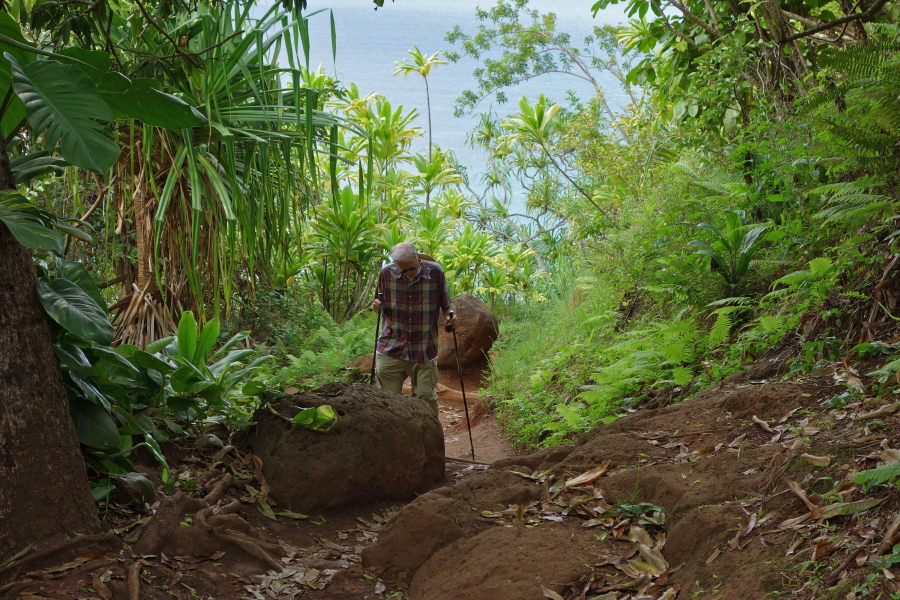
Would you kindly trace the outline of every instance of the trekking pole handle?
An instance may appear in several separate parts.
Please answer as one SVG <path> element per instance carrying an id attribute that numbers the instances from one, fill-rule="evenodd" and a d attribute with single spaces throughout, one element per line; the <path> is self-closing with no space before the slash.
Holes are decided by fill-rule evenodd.
<path id="1" fill-rule="evenodd" d="M 450 320 L 452 320 L 454 316 L 454 312 L 451 308 L 451 310 L 448 310 L 448 316 Z M 449 325 L 445 325 L 445 331 L 450 332 L 451 330 L 450 326 Z"/>
<path id="2" fill-rule="evenodd" d="M 385 313 L 385 306 L 384 293 L 382 292 L 378 292 L 378 298 L 381 304 L 381 314 Z"/>

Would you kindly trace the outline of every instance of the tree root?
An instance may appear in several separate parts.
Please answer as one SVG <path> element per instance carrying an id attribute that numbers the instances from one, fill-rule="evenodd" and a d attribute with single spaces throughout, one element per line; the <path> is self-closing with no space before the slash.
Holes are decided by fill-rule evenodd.
<path id="1" fill-rule="evenodd" d="M 17 562 L 0 568 L 0 578 L 10 580 L 14 578 L 20 573 L 38 570 L 49 564 L 55 565 L 70 561 L 81 555 L 115 553 L 121 549 L 123 543 L 115 535 L 108 533 L 77 537 L 26 555 Z"/>
<path id="2" fill-rule="evenodd" d="M 221 540 L 239 547 L 251 556 L 262 562 L 270 568 L 280 573 L 284 570 L 283 565 L 270 555 L 254 540 L 249 536 L 223 526 L 215 526 L 208 521 L 212 517 L 238 513 L 241 506 L 240 501 L 235 500 L 216 511 L 215 506 L 199 511 L 196 515 L 197 524 L 207 530 Z"/>

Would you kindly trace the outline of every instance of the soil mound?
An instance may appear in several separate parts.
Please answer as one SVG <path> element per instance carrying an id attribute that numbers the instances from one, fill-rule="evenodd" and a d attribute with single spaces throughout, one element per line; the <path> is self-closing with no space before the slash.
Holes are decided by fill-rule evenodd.
<path id="1" fill-rule="evenodd" d="M 258 425 L 247 441 L 248 447 L 262 462 L 262 472 L 271 488 L 273 498 L 295 511 L 306 512 L 370 504 L 386 499 L 408 500 L 433 487 L 444 479 L 444 441 L 442 427 L 427 405 L 416 398 L 393 394 L 371 386 L 334 383 L 309 393 L 284 396 L 270 410 L 260 409 L 252 418 Z M 339 414 L 337 424 L 325 434 L 294 425 L 288 421 L 302 408 L 317 407 L 328 404 Z"/>
<path id="2" fill-rule="evenodd" d="M 796 533 L 781 520 L 798 508 L 797 495 L 784 493 L 798 487 L 813 471 L 810 462 L 797 459 L 806 452 L 822 451 L 827 440 L 811 422 L 821 402 L 842 389 L 829 382 L 737 384 L 707 391 L 676 406 L 634 413 L 590 432 L 572 444 L 496 461 L 484 472 L 466 476 L 459 483 L 427 493 L 403 508 L 388 522 L 378 540 L 363 552 L 363 566 L 388 576 L 411 577 L 412 600 L 452 598 L 675 598 L 716 590 L 713 598 L 762 598 L 782 584 L 782 576 L 771 565 L 773 556 L 784 556 L 784 546 Z"/>

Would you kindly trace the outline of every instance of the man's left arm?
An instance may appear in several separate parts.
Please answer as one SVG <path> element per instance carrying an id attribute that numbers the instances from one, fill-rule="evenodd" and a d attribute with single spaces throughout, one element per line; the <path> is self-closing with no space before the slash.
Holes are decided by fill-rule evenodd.
<path id="1" fill-rule="evenodd" d="M 451 328 L 455 327 L 456 317 L 455 312 L 454 314 L 449 294 L 447 281 L 445 272 L 441 269 L 440 273 L 442 278 L 441 289 L 439 300 L 439 305 L 446 318 L 446 322 L 445 326 Z M 451 312 L 454 315 L 451 317 Z"/>

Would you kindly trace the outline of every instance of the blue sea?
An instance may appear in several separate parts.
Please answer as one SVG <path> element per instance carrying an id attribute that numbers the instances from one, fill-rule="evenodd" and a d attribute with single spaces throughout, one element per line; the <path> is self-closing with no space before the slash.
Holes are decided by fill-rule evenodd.
<path id="1" fill-rule="evenodd" d="M 422 53 L 430 55 L 440 50 L 460 50 L 445 40 L 446 33 L 458 23 L 466 33 L 474 34 L 477 29 L 476 7 L 491 8 L 495 3 L 481 0 L 386 0 L 384 7 L 374 11 L 371 0 L 310 0 L 307 15 L 323 7 L 332 10 L 336 26 L 337 60 L 332 61 L 330 20 L 327 11 L 316 14 L 310 18 L 311 47 L 310 66 L 314 69 L 319 65 L 342 81 L 356 83 L 362 93 L 375 92 L 388 98 L 393 104 L 416 109 L 420 116 L 416 123 L 425 132 L 427 125 L 425 84 L 416 73 L 404 78 L 392 75 L 396 62 L 408 58 L 407 51 L 417 46 Z M 434 144 L 453 150 L 470 173 L 482 172 L 484 156 L 466 147 L 466 135 L 478 121 L 475 115 L 454 117 L 454 102 L 463 90 L 476 88 L 473 73 L 479 62 L 464 57 L 457 63 L 434 66 L 429 77 Z M 601 12 L 594 18 L 590 10 L 593 0 L 531 0 L 528 5 L 542 13 L 553 12 L 558 16 L 557 28 L 570 34 L 577 48 L 595 26 L 624 24 L 627 20 L 621 7 L 616 6 Z M 509 102 L 499 106 L 492 97 L 479 104 L 478 111 L 492 110 L 502 116 L 515 111 L 519 100 L 523 95 L 535 100 L 541 92 L 553 100 L 564 104 L 569 89 L 585 100 L 593 95 L 593 88 L 586 82 L 569 75 L 548 74 L 506 90 Z M 598 78 L 613 109 L 622 109 L 627 103 L 626 96 L 615 79 L 605 72 Z M 417 140 L 413 150 L 426 150 L 427 134 Z"/>

